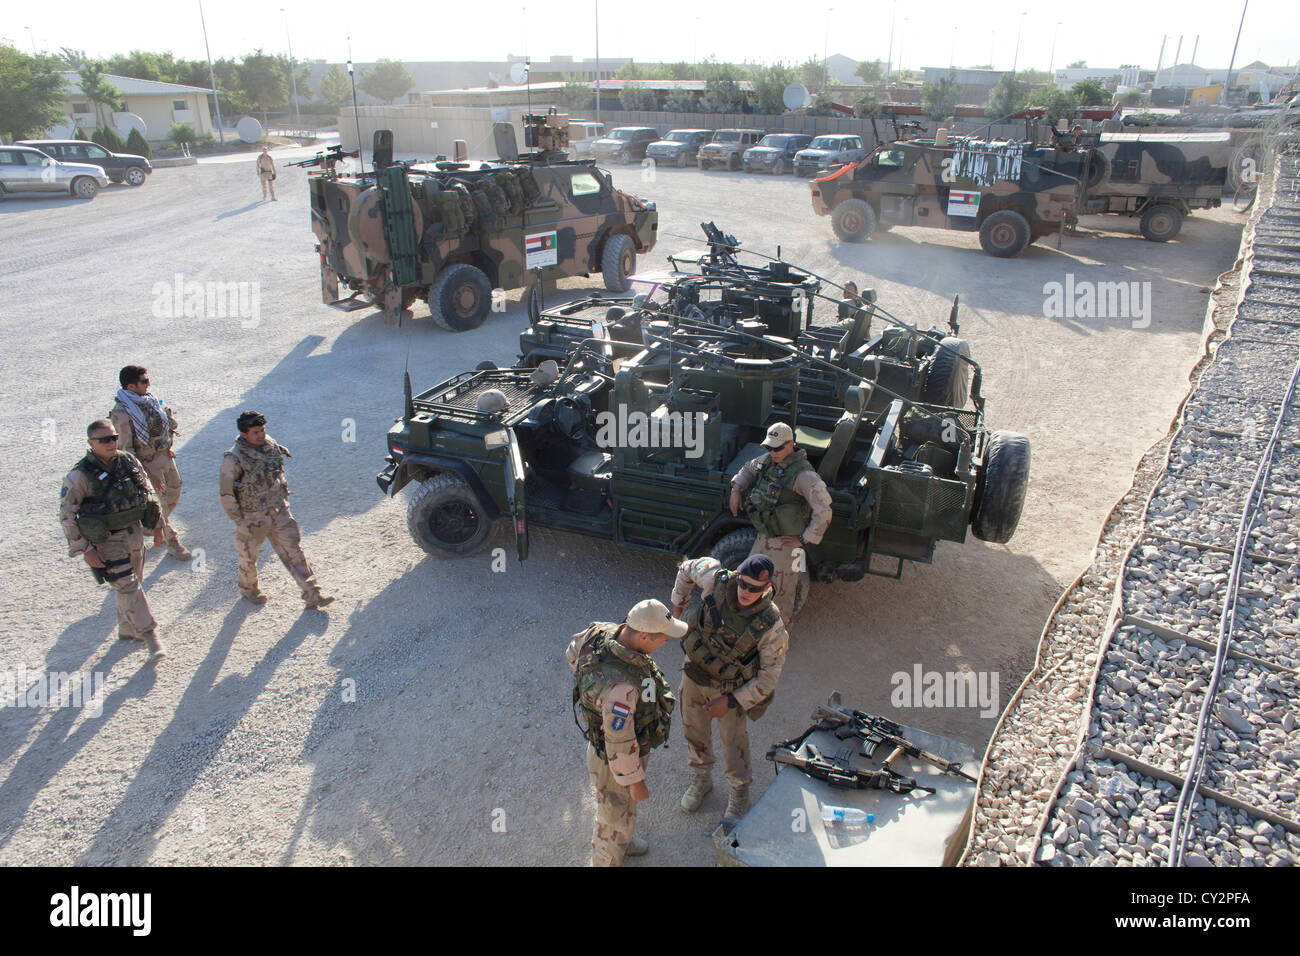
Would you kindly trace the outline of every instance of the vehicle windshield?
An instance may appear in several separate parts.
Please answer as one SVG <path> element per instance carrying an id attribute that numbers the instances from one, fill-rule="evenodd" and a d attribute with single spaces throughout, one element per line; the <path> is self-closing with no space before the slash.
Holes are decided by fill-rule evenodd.
<path id="1" fill-rule="evenodd" d="M 813 149 L 836 149 L 837 139 L 830 137 L 817 137 L 812 140 L 808 148 Z"/>
<path id="2" fill-rule="evenodd" d="M 905 152 L 901 149 L 887 149 L 877 154 L 875 160 L 875 164 L 879 166 L 901 168 L 904 164 L 905 160 Z"/>
<path id="3" fill-rule="evenodd" d="M 689 142 L 696 134 L 686 131 L 671 131 L 664 139 L 668 141 L 679 142 Z"/>
<path id="4" fill-rule="evenodd" d="M 740 135 L 739 131 L 731 130 L 732 131 L 723 130 L 715 133 L 712 142 L 719 143 L 735 142 L 740 139 Z"/>
<path id="5" fill-rule="evenodd" d="M 631 129 L 615 129 L 609 134 L 609 138 L 620 140 L 630 140 L 633 136 L 635 131 Z"/>
<path id="6" fill-rule="evenodd" d="M 776 135 L 768 135 L 763 138 L 758 145 L 777 148 L 782 148 L 786 146 L 789 141 L 788 136 Z"/>

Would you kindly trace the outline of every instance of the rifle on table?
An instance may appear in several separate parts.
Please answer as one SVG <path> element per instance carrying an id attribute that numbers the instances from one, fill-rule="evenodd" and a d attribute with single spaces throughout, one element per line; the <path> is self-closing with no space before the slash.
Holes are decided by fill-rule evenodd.
<path id="1" fill-rule="evenodd" d="M 882 763 L 882 767 L 889 770 L 894 761 L 904 755 L 923 761 L 947 774 L 955 775 L 974 783 L 976 778 L 963 771 L 961 763 L 947 760 L 907 740 L 900 725 L 880 716 L 859 711 L 819 706 L 813 713 L 813 719 L 819 721 L 819 729 L 831 731 L 838 739 L 845 740 L 853 736 L 862 740 L 862 755 L 873 760 L 881 748 L 890 747 L 889 755 Z"/>
<path id="2" fill-rule="evenodd" d="M 811 777 L 824 780 L 832 786 L 848 789 L 881 789 L 904 795 L 917 789 L 933 795 L 936 789 L 919 785 L 914 778 L 905 777 L 888 767 L 878 771 L 856 769 L 846 761 L 825 757 L 812 743 L 806 746 L 807 757 L 801 757 L 783 745 L 771 746 L 765 758 L 775 763 L 795 767 Z"/>

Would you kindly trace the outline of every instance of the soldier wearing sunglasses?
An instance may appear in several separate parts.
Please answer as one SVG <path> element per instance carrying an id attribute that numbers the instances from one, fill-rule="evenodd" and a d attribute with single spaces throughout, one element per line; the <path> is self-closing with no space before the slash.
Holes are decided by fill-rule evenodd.
<path id="1" fill-rule="evenodd" d="M 717 721 L 730 793 L 724 816 L 735 819 L 746 812 L 752 778 L 747 720 L 757 720 L 770 704 L 785 661 L 789 638 L 774 600 L 775 565 L 769 556 L 750 554 L 735 572 L 729 572 L 713 557 L 703 557 L 682 562 L 671 596 L 674 617 L 680 618 L 694 588 L 699 586 L 702 596 L 700 610 L 682 643 L 686 656 L 678 699 L 693 781 L 680 803 L 687 812 L 697 811 L 712 788 L 712 721 Z"/>

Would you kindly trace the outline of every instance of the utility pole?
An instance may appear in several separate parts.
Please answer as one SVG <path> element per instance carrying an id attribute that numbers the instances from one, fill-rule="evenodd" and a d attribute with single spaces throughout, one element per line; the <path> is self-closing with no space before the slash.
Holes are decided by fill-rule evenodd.
<path id="1" fill-rule="evenodd" d="M 823 76 L 823 91 L 828 85 L 828 47 L 829 23 L 834 7 L 828 7 L 827 10 L 824 34 Z"/>
<path id="2" fill-rule="evenodd" d="M 890 78 L 892 66 L 893 49 L 894 31 L 896 22 L 897 0 L 895 0 L 893 7 L 888 54 L 886 64 L 885 80 L 886 84 Z"/>
<path id="3" fill-rule="evenodd" d="M 287 14 L 286 8 L 280 8 L 284 15 L 288 45 L 292 95 L 294 103 L 297 131 L 301 132 L 302 128 L 296 83 L 296 69 L 292 52 L 291 39 Z"/>
<path id="4" fill-rule="evenodd" d="M 213 99 L 217 115 L 217 124 L 220 144 L 224 146 L 224 131 L 219 102 L 219 96 L 209 48 L 205 19 L 202 6 L 202 0 L 198 0 L 202 28 L 205 41 L 205 51 L 208 63 L 213 93 Z"/>
<path id="5" fill-rule="evenodd" d="M 1017 69 L 1018 61 L 1018 50 L 1023 24 L 1023 20 L 1028 12 L 1022 12 L 1019 19 L 1013 58 L 1012 77 L 1014 78 Z"/>
<path id="6" fill-rule="evenodd" d="M 593 0 L 595 15 L 595 37 L 596 59 L 595 79 L 596 83 L 596 122 L 599 123 L 601 118 L 601 86 L 599 44 L 599 5 L 598 0 Z"/>
<path id="7" fill-rule="evenodd" d="M 1057 21 L 1054 28 L 1051 48 L 1051 52 L 1049 60 L 1049 80 L 1052 86 L 1055 87 L 1054 68 L 1054 60 L 1055 48 L 1060 25 L 1062 25 L 1062 21 Z"/>
<path id="8" fill-rule="evenodd" d="M 1244 19 L 1248 5 L 1248 0 L 1245 0 L 1239 25 L 1224 85 L 1224 95 L 1223 102 L 1226 102 L 1227 97 L 1231 88 L 1233 67 L 1235 63 L 1235 58 L 1240 38 L 1241 31 L 1244 24 Z"/>

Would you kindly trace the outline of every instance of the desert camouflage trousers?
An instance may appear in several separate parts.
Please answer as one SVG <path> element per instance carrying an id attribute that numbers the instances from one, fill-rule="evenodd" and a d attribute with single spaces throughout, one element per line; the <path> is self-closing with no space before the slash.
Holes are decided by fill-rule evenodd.
<path id="1" fill-rule="evenodd" d="M 718 689 L 697 683 L 683 675 L 678 698 L 682 724 L 688 752 L 688 762 L 695 774 L 709 774 L 715 761 L 712 743 L 712 721 L 706 710 L 707 702 L 720 695 Z M 752 773 L 747 719 L 740 708 L 732 708 L 717 720 L 722 749 L 726 779 L 732 787 L 747 786 L 752 780 Z"/>
<path id="2" fill-rule="evenodd" d="M 801 573 L 793 570 L 795 551 L 803 551 L 799 547 L 791 548 L 782 543 L 779 538 L 760 531 L 750 554 L 764 554 L 771 558 L 775 566 L 773 581 L 774 592 L 773 601 L 781 615 L 782 620 L 789 631 L 794 616 L 793 612 L 796 590 Z M 806 569 L 806 552 L 801 558 Z"/>
<path id="3" fill-rule="evenodd" d="M 267 192 L 269 187 L 271 198 L 275 198 L 274 181 L 272 177 L 273 174 L 269 171 L 259 171 L 258 177 L 261 184 L 263 195 L 263 199 L 267 199 Z"/>
<path id="4" fill-rule="evenodd" d="M 587 750 L 587 765 L 595 793 L 596 813 L 592 841 L 592 866 L 620 866 L 626 849 L 634 834 L 638 804 L 631 798 L 629 789 L 617 783 L 606 761 L 599 756 L 589 743 Z M 649 754 L 641 756 L 643 771 L 647 763 Z"/>
<path id="5" fill-rule="evenodd" d="M 246 515 L 236 523 L 235 540 L 239 564 L 238 581 L 241 591 L 248 593 L 258 590 L 258 557 L 262 543 L 269 539 L 274 550 L 300 587 L 305 601 L 319 595 L 319 587 L 300 545 L 301 534 L 299 526 L 287 507 L 268 514 Z"/>
<path id="6" fill-rule="evenodd" d="M 105 563 L 104 575 L 115 592 L 119 637 L 144 639 L 155 631 L 156 623 L 148 605 L 142 587 L 144 560 L 144 539 L 139 525 L 132 528 L 112 533 L 107 539 L 94 547 Z"/>
<path id="7" fill-rule="evenodd" d="M 164 536 L 168 548 L 176 548 L 181 545 L 178 536 L 168 519 L 179 501 L 181 495 L 182 481 L 174 460 L 166 451 L 159 451 L 150 460 L 141 462 L 157 493 L 162 511 Z"/>

